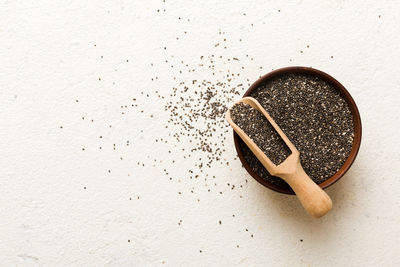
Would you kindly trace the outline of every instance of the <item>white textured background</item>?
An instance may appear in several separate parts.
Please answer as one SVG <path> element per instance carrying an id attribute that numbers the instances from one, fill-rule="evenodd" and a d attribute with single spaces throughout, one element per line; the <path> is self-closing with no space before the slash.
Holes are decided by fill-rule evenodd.
<path id="1" fill-rule="evenodd" d="M 253 266 L 400 266 L 400 160 L 399 151 L 400 107 L 400 1 L 178 1 L 131 1 L 0 1 L 0 266 L 146 266 L 153 265 L 176 266 L 236 265 Z M 330 74 L 341 82 L 353 96 L 359 108 L 363 125 L 363 138 L 358 158 L 345 177 L 327 190 L 334 203 L 334 209 L 321 220 L 309 218 L 294 197 L 275 193 L 259 185 L 241 167 L 233 147 L 231 132 L 225 134 L 228 140 L 224 156 L 231 165 L 216 165 L 204 172 L 199 179 L 190 179 L 187 171 L 196 162 L 181 157 L 180 151 L 186 143 L 156 143 L 155 139 L 168 136 L 169 130 L 164 127 L 169 115 L 164 112 L 164 105 L 174 86 L 181 81 L 191 82 L 194 78 L 216 81 L 217 77 L 206 67 L 191 73 L 178 62 L 197 66 L 200 56 L 238 57 L 242 67 L 237 82 L 251 81 L 273 69 L 291 65 L 313 66 Z M 239 63 L 227 63 L 215 69 L 225 72 Z M 205 185 L 205 172 L 216 176 L 211 185 Z M 137 98 L 141 107 L 129 108 L 133 98 Z M 163 168 L 169 169 L 174 179 L 170 181 Z M 156 98 L 155 90 L 167 98 Z M 174 62 L 174 69 L 164 61 Z M 227 183 L 237 185 L 233 191 Z"/>

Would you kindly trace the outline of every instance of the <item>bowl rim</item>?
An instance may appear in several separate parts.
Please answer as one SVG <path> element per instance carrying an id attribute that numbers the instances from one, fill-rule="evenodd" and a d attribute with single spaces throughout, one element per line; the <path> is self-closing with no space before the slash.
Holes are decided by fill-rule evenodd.
<path id="1" fill-rule="evenodd" d="M 349 169 L 353 163 L 358 153 L 361 144 L 362 128 L 360 115 L 358 109 L 354 100 L 350 94 L 341 83 L 339 83 L 336 79 L 324 72 L 310 67 L 296 66 L 291 66 L 274 70 L 262 76 L 253 83 L 242 97 L 246 97 L 263 83 L 271 79 L 284 74 L 295 73 L 311 74 L 320 78 L 332 85 L 344 99 L 347 103 L 353 116 L 354 130 L 354 136 L 352 148 L 349 156 L 339 170 L 331 177 L 318 185 L 323 189 L 324 189 L 330 186 L 339 180 Z M 257 174 L 255 172 L 244 158 L 242 149 L 239 142 L 243 142 L 237 134 L 233 130 L 234 142 L 238 156 L 243 166 L 252 177 L 261 184 L 270 189 L 280 193 L 289 194 L 295 194 L 292 190 L 288 190 L 275 185 L 265 180 Z"/>

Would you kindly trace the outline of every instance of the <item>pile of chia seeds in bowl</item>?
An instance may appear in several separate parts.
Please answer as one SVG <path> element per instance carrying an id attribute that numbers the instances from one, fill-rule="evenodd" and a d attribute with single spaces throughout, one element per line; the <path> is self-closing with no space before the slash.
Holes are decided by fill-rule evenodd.
<path id="1" fill-rule="evenodd" d="M 347 103 L 333 86 L 316 76 L 307 74 L 285 74 L 268 81 L 251 92 L 249 96 L 255 98 L 271 116 L 290 140 L 300 152 L 300 157 L 303 168 L 313 181 L 319 184 L 331 177 L 340 169 L 350 154 L 352 147 L 354 135 L 354 127 L 352 114 Z M 283 189 L 289 189 L 288 185 L 280 178 L 271 176 L 242 140 L 240 144 L 244 157 L 254 172 L 267 181 Z M 272 149 L 283 148 L 276 142 L 268 142 Z M 265 139 L 272 138 L 266 134 Z"/>

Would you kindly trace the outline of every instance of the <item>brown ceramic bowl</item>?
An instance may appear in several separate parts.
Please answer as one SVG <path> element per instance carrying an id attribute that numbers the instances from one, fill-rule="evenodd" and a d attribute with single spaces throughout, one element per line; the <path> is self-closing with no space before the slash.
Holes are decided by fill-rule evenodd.
<path id="1" fill-rule="evenodd" d="M 294 66 L 296 67 L 288 67 L 275 70 L 263 76 L 253 83 L 243 96 L 244 97 L 249 96 L 251 92 L 264 83 L 274 78 L 283 74 L 296 73 L 310 74 L 319 77 L 333 86 L 347 102 L 353 116 L 354 126 L 354 139 L 351 153 L 343 165 L 336 174 L 318 185 L 323 189 L 328 187 L 340 179 L 348 170 L 350 168 L 356 157 L 360 146 L 362 131 L 361 121 L 358 109 L 353 99 L 347 90 L 335 79 L 329 75 L 321 71 L 311 68 Z M 253 178 L 263 185 L 277 192 L 288 194 L 295 194 L 291 189 L 280 187 L 265 180 L 257 174 L 255 172 L 250 166 L 244 157 L 243 152 L 241 147 L 244 143 L 238 135 L 234 131 L 234 143 L 239 157 L 244 167 Z"/>

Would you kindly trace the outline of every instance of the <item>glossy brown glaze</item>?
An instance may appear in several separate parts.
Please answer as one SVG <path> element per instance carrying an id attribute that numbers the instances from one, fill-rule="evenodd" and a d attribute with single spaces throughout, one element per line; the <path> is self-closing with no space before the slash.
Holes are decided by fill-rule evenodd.
<path id="1" fill-rule="evenodd" d="M 320 187 L 324 189 L 328 187 L 340 179 L 348 170 L 350 168 L 356 157 L 361 143 L 362 130 L 361 121 L 358 109 L 353 99 L 347 90 L 335 79 L 329 75 L 321 71 L 312 68 L 304 67 L 299 67 L 288 67 L 275 70 L 263 76 L 253 83 L 243 96 L 244 97 L 249 96 L 251 92 L 267 81 L 271 79 L 284 74 L 295 73 L 311 74 L 324 80 L 333 86 L 347 102 L 353 116 L 354 128 L 354 137 L 352 149 L 349 156 L 337 173 L 325 181 L 319 184 Z M 234 131 L 234 141 L 238 156 L 244 167 L 249 173 L 254 178 L 263 185 L 277 192 L 288 194 L 294 194 L 294 191 L 279 187 L 265 180 L 255 173 L 248 163 L 244 158 L 242 149 L 239 142 L 243 142 L 238 135 Z"/>

